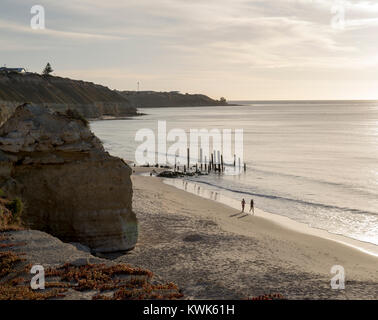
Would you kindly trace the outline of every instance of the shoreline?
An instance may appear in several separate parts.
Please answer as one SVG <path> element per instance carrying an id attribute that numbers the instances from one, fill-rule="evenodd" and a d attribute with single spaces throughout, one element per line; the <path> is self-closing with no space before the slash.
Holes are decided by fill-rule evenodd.
<path id="1" fill-rule="evenodd" d="M 378 258 L 342 243 L 289 229 L 282 226 L 261 216 L 261 211 L 257 209 L 254 217 L 241 214 L 240 211 L 218 202 L 203 198 L 164 183 L 162 178 L 137 175 L 149 172 L 149 168 L 133 168 L 135 172 L 132 176 L 134 193 L 133 206 L 140 223 L 140 238 L 134 250 L 117 258 L 116 262 L 126 262 L 153 270 L 160 276 L 176 283 L 183 289 L 186 299 L 239 299 L 272 293 L 279 293 L 290 299 L 377 299 L 378 274 L 377 269 Z M 333 265 L 341 265 L 346 271 L 346 290 L 331 290 L 330 281 L 333 276 L 330 271 Z"/>
<path id="2" fill-rule="evenodd" d="M 360 240 L 345 236 L 346 235 L 332 233 L 324 229 L 314 227 L 304 223 L 297 221 L 285 216 L 269 212 L 255 206 L 255 212 L 258 212 L 258 216 L 264 219 L 268 220 L 277 224 L 284 228 L 297 232 L 319 237 L 346 245 L 372 256 L 378 257 L 378 246 L 370 242 Z M 216 199 L 212 199 L 202 193 L 198 194 L 190 190 L 185 190 L 179 186 L 178 181 L 182 181 L 189 184 L 194 185 L 200 184 L 203 191 L 202 185 L 201 182 L 188 181 L 180 178 L 174 179 L 164 179 L 163 183 L 167 184 L 176 188 L 199 196 L 203 198 L 223 204 L 233 209 L 237 209 L 239 206 L 239 202 L 237 207 L 234 205 L 237 200 L 223 196 Z M 249 213 L 247 209 L 245 213 Z M 248 210 L 248 203 L 246 207 Z"/>

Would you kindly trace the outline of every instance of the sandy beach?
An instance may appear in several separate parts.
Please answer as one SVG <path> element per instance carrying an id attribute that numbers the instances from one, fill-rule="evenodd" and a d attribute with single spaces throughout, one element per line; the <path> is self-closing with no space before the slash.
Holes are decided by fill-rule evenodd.
<path id="1" fill-rule="evenodd" d="M 132 177 L 134 194 L 133 199 L 133 206 L 139 221 L 139 240 L 135 249 L 126 255 L 117 258 L 116 262 L 125 262 L 150 269 L 162 278 L 176 283 L 183 289 L 186 299 L 244 299 L 266 294 L 280 293 L 289 299 L 378 299 L 378 258 L 337 242 L 319 237 L 291 230 L 263 217 L 262 212 L 258 209 L 253 217 L 214 201 L 205 199 L 165 184 L 161 178 L 137 175 L 149 169 L 135 168 L 136 172 Z M 332 290 L 330 284 L 332 276 L 330 268 L 335 265 L 344 266 L 346 278 L 345 290 Z"/>

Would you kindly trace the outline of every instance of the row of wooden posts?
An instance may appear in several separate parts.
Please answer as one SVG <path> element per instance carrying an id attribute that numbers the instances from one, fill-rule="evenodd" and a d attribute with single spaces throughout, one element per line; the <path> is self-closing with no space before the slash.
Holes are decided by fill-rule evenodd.
<path id="1" fill-rule="evenodd" d="M 193 166 L 196 172 L 207 172 L 209 173 L 213 171 L 221 173 L 225 171 L 225 168 L 223 158 L 223 154 L 220 154 L 220 151 L 213 151 L 212 155 L 208 162 L 206 155 L 203 164 L 202 149 L 200 149 L 200 156 L 198 162 Z M 182 166 L 185 173 L 190 170 L 190 150 L 188 147 L 187 152 L 187 165 Z M 175 161 L 174 171 L 181 169 L 176 163 L 176 158 Z M 236 167 L 236 155 L 234 155 L 233 167 L 237 168 Z M 241 160 L 239 156 L 238 161 L 238 167 L 241 168 Z M 242 166 L 244 167 L 244 171 L 246 171 L 246 163 Z M 218 164 L 216 159 L 216 155 L 218 155 Z"/>

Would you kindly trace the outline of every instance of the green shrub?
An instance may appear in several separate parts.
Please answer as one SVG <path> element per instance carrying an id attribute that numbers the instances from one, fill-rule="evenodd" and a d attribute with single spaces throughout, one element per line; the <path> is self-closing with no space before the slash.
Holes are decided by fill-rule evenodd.
<path id="1" fill-rule="evenodd" d="M 3 190 L 1 188 L 0 190 L 0 198 L 5 197 L 5 194 Z"/>
<path id="2" fill-rule="evenodd" d="M 19 222 L 20 220 L 20 218 L 24 208 L 23 202 L 18 198 L 17 198 L 13 200 L 8 204 L 6 205 L 7 209 L 11 211 L 12 213 L 12 219 L 11 223 Z"/>

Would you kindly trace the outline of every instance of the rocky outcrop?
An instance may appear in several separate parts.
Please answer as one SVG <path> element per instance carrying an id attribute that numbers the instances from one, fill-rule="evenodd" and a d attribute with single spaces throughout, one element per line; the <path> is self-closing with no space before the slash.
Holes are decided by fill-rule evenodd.
<path id="1" fill-rule="evenodd" d="M 91 132 L 85 120 L 73 112 L 63 114 L 51 111 L 45 107 L 25 104 L 17 108 L 15 112 L 0 129 L 0 186 L 12 197 L 20 196 L 26 205 L 22 218 L 28 227 L 50 233 L 67 242 L 78 242 L 87 246 L 96 252 L 107 252 L 133 249 L 137 240 L 137 221 L 132 209 L 132 186 L 130 177 L 131 169 L 122 159 L 110 156 L 103 148 L 101 141 Z"/>
<path id="2" fill-rule="evenodd" d="M 115 262 L 114 260 L 99 258 L 82 249 L 80 245 L 64 243 L 58 239 L 46 233 L 34 230 L 20 230 L 0 233 L 0 296 L 0 300 L 128 300 L 133 299 L 138 300 L 143 299 L 152 300 L 178 299 L 183 297 L 181 290 L 171 282 L 163 282 L 159 275 L 155 275 L 149 270 L 128 264 Z M 44 267 L 45 289 L 31 290 L 31 281 L 34 276 L 31 272 L 32 267 L 37 265 Z M 40 269 L 36 273 L 41 274 Z"/>
<path id="3" fill-rule="evenodd" d="M 109 116 L 122 117 L 137 114 L 136 109 L 128 100 L 109 88 L 89 82 L 82 81 L 52 76 L 42 76 L 38 74 L 30 73 L 26 74 L 10 73 L 0 73 L 0 124 L 4 122 L 14 111 L 18 105 L 26 102 L 42 106 L 47 106 L 55 111 L 64 111 L 68 109 L 73 109 L 77 111 L 87 118 L 98 118 L 104 116 Z"/>

